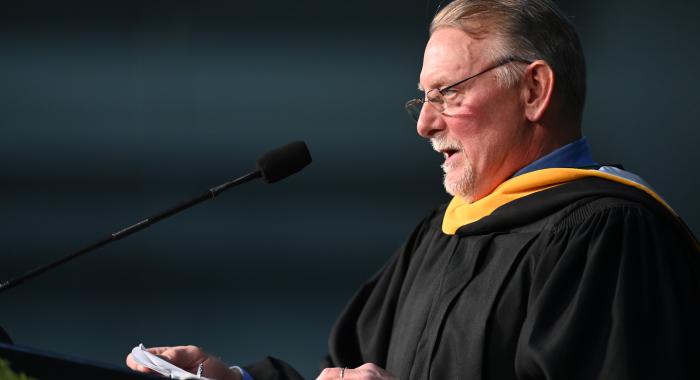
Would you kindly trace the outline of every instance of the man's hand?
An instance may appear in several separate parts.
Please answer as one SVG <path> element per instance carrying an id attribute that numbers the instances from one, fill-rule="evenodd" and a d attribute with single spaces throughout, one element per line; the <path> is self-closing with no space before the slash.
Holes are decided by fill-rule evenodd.
<path id="1" fill-rule="evenodd" d="M 203 363 L 203 370 L 201 375 L 208 378 L 220 380 L 240 380 L 242 376 L 236 371 L 231 369 L 223 362 L 217 358 L 208 354 L 198 347 L 189 345 L 190 346 L 161 347 L 149 348 L 146 350 L 153 354 L 157 355 L 171 363 L 191 373 L 196 373 L 198 369 L 199 365 Z M 127 366 L 136 371 L 151 373 L 152 371 L 146 367 L 138 364 L 134 359 L 130 353 L 126 359 Z"/>
<path id="2" fill-rule="evenodd" d="M 323 370 L 316 380 L 346 379 L 369 380 L 399 380 L 383 369 L 376 365 L 371 363 L 366 363 L 361 366 L 353 369 L 347 368 L 343 371 L 343 369 L 338 367 L 332 368 L 327 368 Z M 343 376 L 341 378 L 341 371 Z"/>

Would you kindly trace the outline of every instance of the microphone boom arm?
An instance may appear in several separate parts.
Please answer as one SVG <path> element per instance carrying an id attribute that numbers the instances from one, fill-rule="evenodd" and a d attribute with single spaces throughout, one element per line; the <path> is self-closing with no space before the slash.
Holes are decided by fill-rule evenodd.
<path id="1" fill-rule="evenodd" d="M 111 234 L 64 257 L 44 265 L 31 270 L 20 276 L 0 283 L 0 293 L 3 292 L 45 272 L 92 251 L 108 244 L 126 237 L 134 233 L 144 229 L 162 220 L 200 203 L 207 200 L 212 199 L 229 188 L 242 184 L 255 179 L 263 177 L 263 173 L 260 169 L 238 178 L 214 187 L 205 192 L 200 195 L 131 225 Z"/>

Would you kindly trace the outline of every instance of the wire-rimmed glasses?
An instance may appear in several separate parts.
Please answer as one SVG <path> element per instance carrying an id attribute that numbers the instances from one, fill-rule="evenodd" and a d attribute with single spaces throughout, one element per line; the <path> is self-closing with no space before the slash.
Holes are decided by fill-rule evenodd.
<path id="1" fill-rule="evenodd" d="M 477 73 L 459 81 L 442 88 L 436 88 L 431 90 L 426 93 L 424 99 L 413 99 L 408 101 L 405 105 L 406 110 L 415 121 L 418 121 L 419 116 L 423 106 L 426 102 L 431 104 L 438 112 L 444 112 L 447 103 L 449 102 L 450 94 L 457 93 L 455 87 L 494 69 L 512 62 L 531 63 L 530 61 L 514 57 L 508 57 L 498 61 L 487 68 Z"/>

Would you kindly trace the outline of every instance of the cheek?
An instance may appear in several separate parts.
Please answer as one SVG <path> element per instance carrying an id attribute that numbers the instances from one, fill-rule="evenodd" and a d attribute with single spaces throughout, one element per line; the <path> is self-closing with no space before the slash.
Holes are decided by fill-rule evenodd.
<path id="1" fill-rule="evenodd" d="M 480 132 L 480 127 L 483 123 L 485 113 L 483 109 L 477 105 L 462 105 L 458 110 L 453 113 L 447 114 L 443 114 L 446 124 L 451 135 L 460 139 L 466 139 Z"/>
<path id="2" fill-rule="evenodd" d="M 519 126 L 517 105 L 512 98 L 487 98 L 488 101 L 476 102 L 461 108 L 460 113 L 451 117 L 452 125 L 450 129 L 454 137 L 460 140 L 467 159 L 472 163 L 478 172 L 491 165 L 497 164 L 496 161 L 500 161 L 499 157 L 506 154 L 512 143 L 518 124 Z"/>
<path id="3" fill-rule="evenodd" d="M 466 138 L 468 136 L 474 139 L 480 139 L 495 134 L 507 134 L 518 128 L 524 119 L 524 111 L 518 97 L 516 89 L 492 88 L 487 91 L 478 94 L 474 94 L 474 97 L 465 102 L 460 109 L 458 114 L 452 115 L 456 122 L 455 133 Z"/>
<path id="4" fill-rule="evenodd" d="M 493 112 L 487 108 L 476 105 L 461 107 L 459 114 L 449 115 L 446 119 L 448 124 L 448 128 L 452 136 L 460 141 L 468 156 L 473 148 L 477 148 L 487 137 L 491 133 L 493 124 Z"/>

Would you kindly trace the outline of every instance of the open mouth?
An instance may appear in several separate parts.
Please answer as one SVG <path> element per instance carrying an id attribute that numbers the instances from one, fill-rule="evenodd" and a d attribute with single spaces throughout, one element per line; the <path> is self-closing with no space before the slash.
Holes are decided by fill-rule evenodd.
<path id="1" fill-rule="evenodd" d="M 455 154 L 459 152 L 459 150 L 458 149 L 450 148 L 448 149 L 441 150 L 442 154 L 443 153 L 445 160 L 449 159 L 451 157 Z"/>
<path id="2" fill-rule="evenodd" d="M 450 165 L 451 161 L 456 158 L 457 154 L 462 152 L 462 146 L 457 140 L 445 137 L 437 137 L 430 140 L 432 147 L 435 151 L 443 155 L 445 161 L 445 165 Z"/>

